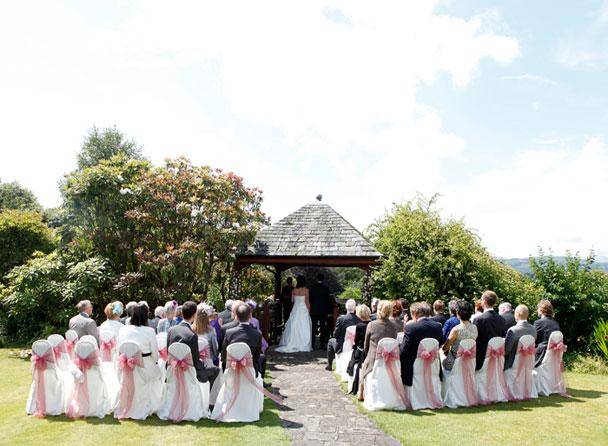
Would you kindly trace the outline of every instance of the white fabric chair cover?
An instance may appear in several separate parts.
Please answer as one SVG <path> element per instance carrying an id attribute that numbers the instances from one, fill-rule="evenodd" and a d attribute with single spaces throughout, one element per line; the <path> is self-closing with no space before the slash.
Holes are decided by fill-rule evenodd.
<path id="1" fill-rule="evenodd" d="M 78 335 L 76 331 L 71 329 L 70 329 L 65 332 L 66 347 L 70 358 L 73 358 L 74 348 L 75 350 L 75 345 L 78 340 Z"/>
<path id="2" fill-rule="evenodd" d="M 535 339 L 530 335 L 525 335 L 520 338 L 518 345 L 518 349 L 512 367 L 505 371 L 505 377 L 509 391 L 514 400 L 522 400 L 538 397 L 535 380 L 533 375 L 534 367 Z M 523 348 L 532 351 L 532 355 L 524 355 L 519 351 Z M 520 361 L 522 364 L 520 369 Z"/>
<path id="3" fill-rule="evenodd" d="M 353 351 L 356 328 L 357 327 L 353 325 L 346 328 L 345 334 L 345 338 L 343 342 L 342 348 L 342 352 L 336 355 L 336 372 L 340 377 L 343 382 L 348 382 L 349 376 L 347 372 L 347 368 L 352 356 L 352 351 Z"/>
<path id="4" fill-rule="evenodd" d="M 393 382 L 390 377 L 387 364 L 381 356 L 377 356 L 374 363 L 372 371 L 365 377 L 364 394 L 364 405 L 366 409 L 371 410 L 392 409 L 405 410 L 406 406 L 395 387 Z M 378 342 L 377 351 L 379 352 L 383 350 L 394 353 L 397 357 L 388 366 L 392 367 L 392 371 L 393 375 L 396 379 L 398 385 L 402 387 L 402 395 L 406 393 L 401 380 L 401 367 L 399 357 L 399 345 L 396 339 L 388 338 L 383 338 Z"/>
<path id="5" fill-rule="evenodd" d="M 67 408 L 66 412 L 68 416 L 79 417 L 97 417 L 102 418 L 110 412 L 111 406 L 102 372 L 98 358 L 98 350 L 95 345 L 90 342 L 80 340 L 76 345 L 74 363 L 71 369 L 73 382 L 72 382 L 70 394 L 67 397 Z M 86 384 L 86 388 L 82 390 L 88 397 L 88 408 L 82 405 L 83 401 L 82 395 L 79 391 L 79 385 Z M 93 359 L 93 365 L 89 368 L 79 368 L 78 363 L 80 359 L 84 360 Z"/>
<path id="6" fill-rule="evenodd" d="M 208 340 L 204 337 L 198 337 L 198 346 L 201 356 L 200 356 L 206 367 L 210 367 L 214 366 L 213 361 L 213 357 L 212 359 Z M 206 352 L 204 354 L 201 352 Z"/>
<path id="7" fill-rule="evenodd" d="M 104 361 L 103 355 L 100 347 L 100 367 L 103 378 L 106 385 L 107 397 L 110 403 L 110 407 L 115 407 L 120 387 L 117 369 L 118 348 L 117 345 L 111 349 L 111 362 Z M 116 342 L 113 332 L 106 330 L 100 330 L 100 342 L 103 348 L 103 343 L 111 343 L 112 341 Z"/>
<path id="8" fill-rule="evenodd" d="M 157 346 L 159 353 L 159 357 L 158 366 L 161 372 L 161 381 L 164 382 L 166 381 L 166 360 L 162 357 L 166 351 L 168 356 L 167 345 L 167 340 L 168 332 L 161 332 L 156 335 Z"/>
<path id="9" fill-rule="evenodd" d="M 46 369 L 43 373 L 44 385 L 44 400 L 45 408 L 40 415 L 58 415 L 64 412 L 65 405 L 64 380 L 58 372 L 52 347 L 49 341 L 45 340 L 38 340 L 33 343 L 32 348 L 32 354 L 46 358 Z M 35 414 L 39 412 L 36 395 L 39 388 L 39 380 L 38 373 L 32 363 L 32 382 L 26 404 L 26 414 Z"/>
<path id="10" fill-rule="evenodd" d="M 504 375 L 504 349 L 505 339 L 500 337 L 493 337 L 488 342 L 485 359 L 481 369 L 477 371 L 475 375 L 478 398 L 479 402 L 486 404 L 497 402 L 506 402 L 510 399 Z M 492 354 L 494 354 L 495 358 L 491 358 Z M 490 367 L 491 377 L 488 371 Z"/>
<path id="11" fill-rule="evenodd" d="M 185 369 L 183 374 L 186 393 L 188 397 L 188 404 L 187 409 L 182 420 L 174 419 L 175 414 L 172 414 L 172 409 L 176 399 L 178 384 L 174 368 L 170 365 L 167 370 L 167 379 L 166 390 L 162 404 L 158 412 L 158 417 L 163 420 L 180 421 L 197 421 L 204 417 L 208 417 L 208 395 L 209 383 L 203 383 L 207 385 L 207 400 L 203 402 L 203 395 L 199 383 L 196 376 L 196 371 L 192 365 L 189 366 Z M 171 359 L 182 360 L 186 359 L 191 361 L 191 351 L 188 345 L 181 343 L 174 343 L 168 348 L 169 358 L 169 365 L 171 363 Z"/>
<path id="12" fill-rule="evenodd" d="M 475 369 L 476 363 L 475 358 L 475 352 L 476 342 L 472 339 L 463 339 L 460 343 L 458 349 L 457 357 L 450 372 L 445 371 L 443 384 L 444 394 L 444 404 L 448 407 L 452 408 L 461 407 L 467 407 L 477 405 L 477 391 L 475 381 Z"/>
<path id="13" fill-rule="evenodd" d="M 94 344 L 98 349 L 99 347 L 97 340 L 94 336 L 90 335 L 86 335 L 81 338 L 80 337 L 80 341 L 86 342 L 90 342 Z"/>
<path id="14" fill-rule="evenodd" d="M 566 388 L 563 370 L 563 364 L 562 360 L 563 354 L 566 348 L 563 342 L 563 335 L 561 331 L 553 331 L 550 336 L 547 350 L 540 366 L 535 369 L 535 377 L 537 388 L 539 394 L 547 396 L 554 393 L 566 395 Z"/>
<path id="15" fill-rule="evenodd" d="M 125 342 L 119 346 L 118 373 L 120 388 L 113 415 L 117 418 L 145 419 L 158 410 L 157 395 L 163 391 L 156 387 L 162 387 L 161 382 L 157 379 L 151 379 L 152 374 L 145 370 L 147 366 L 157 367 L 157 364 L 146 364 L 145 357 L 142 361 L 143 367 L 137 366 L 133 367 L 133 381 L 134 387 L 133 398 L 129 401 L 125 400 L 125 405 L 121 400 L 121 393 L 127 391 L 128 387 L 128 382 L 123 371 L 120 366 L 121 360 L 120 356 L 124 354 L 126 358 L 136 358 L 142 353 L 139 345 L 133 342 Z M 130 409 L 128 406 L 130 402 Z"/>
<path id="16" fill-rule="evenodd" d="M 67 350 L 65 339 L 62 335 L 58 334 L 51 334 L 47 339 L 51 344 L 51 345 L 54 350 L 56 363 L 58 368 L 63 371 L 67 371 L 69 367 L 70 363 L 70 357 Z"/>
<path id="17" fill-rule="evenodd" d="M 418 358 L 414 361 L 413 370 L 413 382 L 411 387 L 406 386 L 406 393 L 409 392 L 409 398 L 411 402 L 412 409 L 417 410 L 427 408 L 438 408 L 443 406 L 441 395 L 441 383 L 439 375 L 440 367 L 440 361 L 438 349 L 439 347 L 437 339 L 425 338 L 420 343 L 418 350 L 419 354 L 422 351 L 431 353 L 436 355 L 434 360 L 428 362 Z M 429 371 L 431 378 L 431 388 L 427 390 L 425 382 L 425 366 L 430 367 Z M 433 399 L 437 403 L 435 405 Z"/>
<path id="18" fill-rule="evenodd" d="M 263 409 L 263 396 L 242 374 L 238 376 L 228 363 L 224 375 L 224 383 L 220 389 L 213 411 L 211 418 L 218 421 L 227 422 L 250 422 L 259 420 L 259 415 Z M 235 343 L 227 346 L 227 356 L 231 357 L 238 361 L 251 354 L 249 346 L 244 343 Z M 233 397 L 233 393 L 238 384 L 239 391 L 232 407 L 228 407 Z M 262 386 L 262 376 L 256 378 L 258 385 Z M 249 370 L 253 377 L 255 375 L 255 371 L 252 365 Z"/>
<path id="19" fill-rule="evenodd" d="M 104 354 L 104 350 L 109 352 L 111 362 L 116 362 L 118 354 L 118 348 L 116 339 L 114 334 L 115 333 L 107 329 L 105 330 L 101 329 L 99 334 L 100 342 L 99 350 L 100 352 L 100 358 L 102 362 L 106 362 L 106 354 Z"/>

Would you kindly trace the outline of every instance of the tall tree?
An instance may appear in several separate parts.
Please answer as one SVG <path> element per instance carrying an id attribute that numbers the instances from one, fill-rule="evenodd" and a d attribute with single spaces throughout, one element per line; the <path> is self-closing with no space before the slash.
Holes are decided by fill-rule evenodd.
<path id="1" fill-rule="evenodd" d="M 89 132 L 78 155 L 78 168 L 81 170 L 88 167 L 92 167 L 100 163 L 100 161 L 109 159 L 116 155 L 121 154 L 130 159 L 142 159 L 141 150 L 134 140 L 127 139 L 124 134 L 115 127 L 106 128 L 101 130 L 94 126 Z"/>
<path id="2" fill-rule="evenodd" d="M 35 195 L 29 189 L 25 188 L 15 181 L 10 183 L 0 183 L 0 211 L 7 209 L 14 209 L 26 211 L 33 211 L 40 212 L 42 209 Z"/>

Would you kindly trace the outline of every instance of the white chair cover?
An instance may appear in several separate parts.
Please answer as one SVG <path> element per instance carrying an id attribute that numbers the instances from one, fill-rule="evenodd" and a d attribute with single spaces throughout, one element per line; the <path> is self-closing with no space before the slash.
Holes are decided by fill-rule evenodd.
<path id="1" fill-rule="evenodd" d="M 201 361 L 205 364 L 205 367 L 209 367 L 214 366 L 210 348 L 208 341 L 205 337 L 198 337 L 198 343 L 199 353 Z"/>
<path id="2" fill-rule="evenodd" d="M 255 386 L 245 377 L 243 373 L 237 373 L 231 365 L 229 358 L 224 375 L 224 383 L 220 390 L 212 413 L 211 418 L 218 421 L 227 422 L 250 422 L 259 420 L 259 415 L 263 409 L 263 396 Z M 235 343 L 228 346 L 227 351 L 227 357 L 232 358 L 236 361 L 245 360 L 252 355 L 249 346 L 244 343 Z M 247 367 L 250 374 L 255 377 L 255 371 L 252 364 Z M 259 386 L 262 386 L 262 377 L 258 376 L 255 380 Z"/>
<path id="3" fill-rule="evenodd" d="M 114 333 L 109 330 L 100 330 L 100 366 L 103 378 L 105 382 L 108 400 L 110 401 L 110 407 L 115 407 L 120 387 L 118 376 L 117 367 L 118 349 Z M 107 361 L 108 357 L 112 360 Z"/>
<path id="4" fill-rule="evenodd" d="M 64 412 L 65 403 L 64 388 L 64 379 L 59 375 L 55 360 L 53 349 L 49 341 L 45 340 L 38 340 L 33 343 L 32 348 L 32 382 L 26 404 L 26 414 L 34 414 L 41 417 L 47 415 L 58 415 Z"/>
<path id="5" fill-rule="evenodd" d="M 162 394 L 161 385 L 160 380 L 152 377 L 156 374 L 146 370 L 149 367 L 158 367 L 149 360 L 146 360 L 141 357 L 141 350 L 138 344 L 131 342 L 125 342 L 119 346 L 118 371 L 118 375 L 120 386 L 119 393 L 114 411 L 115 418 L 145 419 L 157 410 L 159 405 L 157 395 Z"/>
<path id="6" fill-rule="evenodd" d="M 457 357 L 450 372 L 444 372 L 444 404 L 451 408 L 475 406 L 478 402 L 475 380 L 476 352 L 476 342 L 472 339 L 463 339 L 460 343 L 457 352 Z"/>
<path id="7" fill-rule="evenodd" d="M 167 332 L 161 332 L 156 335 L 157 346 L 159 353 L 159 357 L 158 366 L 161 372 L 161 381 L 164 382 L 166 381 L 166 365 L 168 356 L 167 341 Z"/>
<path id="8" fill-rule="evenodd" d="M 365 377 L 364 394 L 364 405 L 366 409 L 371 410 L 392 409 L 405 410 L 409 404 L 406 399 L 405 394 L 405 390 L 401 378 L 401 367 L 399 357 L 399 345 L 396 339 L 388 338 L 383 338 L 378 342 L 376 358 L 371 372 Z"/>
<path id="9" fill-rule="evenodd" d="M 426 338 L 420 342 L 418 349 L 418 356 L 414 362 L 413 369 L 413 382 L 411 387 L 406 386 L 406 394 L 408 391 L 412 409 L 417 410 L 427 408 L 440 408 L 444 406 L 441 397 L 441 383 L 439 374 L 440 370 L 439 346 L 436 339 Z"/>
<path id="10" fill-rule="evenodd" d="M 68 352 L 65 340 L 63 336 L 59 334 L 51 334 L 47 339 L 51 344 L 54 351 L 56 363 L 58 368 L 63 371 L 67 371 L 69 367 L 70 363 L 70 356 Z"/>
<path id="11" fill-rule="evenodd" d="M 539 394 L 547 396 L 554 393 L 565 395 L 567 394 L 564 376 L 563 358 L 563 354 L 566 350 L 566 346 L 563 342 L 563 335 L 561 331 L 555 331 L 551 333 L 545 355 L 540 366 L 535 369 L 535 377 L 537 388 Z"/>
<path id="12" fill-rule="evenodd" d="M 479 403 L 488 404 L 496 402 L 505 402 L 510 400 L 511 398 L 505 378 L 504 373 L 505 352 L 504 349 L 505 339 L 500 337 L 494 337 L 489 340 L 487 347 L 486 355 L 481 369 L 477 371 L 475 377 Z"/>
<path id="13" fill-rule="evenodd" d="M 78 340 L 78 335 L 76 331 L 71 329 L 70 329 L 65 332 L 66 349 L 70 358 L 71 359 L 72 359 L 74 355 L 74 351 L 76 343 Z"/>
<path id="14" fill-rule="evenodd" d="M 208 399 L 204 402 L 200 386 L 196 376 L 196 370 L 193 368 L 190 347 L 182 343 L 173 343 L 169 348 L 169 366 L 167 370 L 167 381 L 166 390 L 162 405 L 158 412 L 159 418 L 176 422 L 185 420 L 190 421 L 197 421 L 204 417 L 208 417 Z M 209 391 L 209 383 L 203 383 L 207 385 L 207 398 Z"/>
<path id="15" fill-rule="evenodd" d="M 340 377 L 342 381 L 346 382 L 349 380 L 349 376 L 347 372 L 347 368 L 352 356 L 355 338 L 356 326 L 353 325 L 346 328 L 345 334 L 345 338 L 343 342 L 342 348 L 342 352 L 336 355 L 336 372 Z"/>
<path id="16" fill-rule="evenodd" d="M 538 397 L 535 380 L 533 375 L 535 356 L 535 341 L 532 335 L 525 335 L 520 338 L 517 348 L 518 348 L 515 357 L 514 362 L 511 368 L 505 371 L 505 377 L 509 391 L 514 400 L 524 400 Z"/>
<path id="17" fill-rule="evenodd" d="M 86 335 L 81 338 L 80 337 L 80 341 L 93 343 L 96 347 L 96 348 L 100 348 L 99 347 L 97 340 L 94 336 L 90 335 Z"/>
<path id="18" fill-rule="evenodd" d="M 100 340 L 99 350 L 100 358 L 101 362 L 115 362 L 118 356 L 118 352 L 117 341 L 113 332 L 107 329 L 103 330 L 100 330 L 99 336 Z"/>
<path id="19" fill-rule="evenodd" d="M 76 345 L 74 363 L 72 367 L 72 374 L 73 380 L 70 393 L 67 397 L 67 406 L 66 415 L 71 418 L 90 417 L 97 417 L 102 418 L 110 412 L 111 406 L 100 366 L 99 355 L 98 349 L 92 343 L 86 341 L 79 341 Z"/>

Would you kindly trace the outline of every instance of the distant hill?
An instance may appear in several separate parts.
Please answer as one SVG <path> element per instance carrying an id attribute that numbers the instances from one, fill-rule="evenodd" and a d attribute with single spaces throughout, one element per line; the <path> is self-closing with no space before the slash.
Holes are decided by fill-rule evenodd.
<path id="1" fill-rule="evenodd" d="M 512 267 L 523 274 L 531 275 L 531 271 L 528 258 L 515 258 L 505 259 L 503 258 L 499 260 L 508 265 Z M 608 272 L 608 261 L 604 258 L 602 258 L 601 261 L 597 260 L 593 264 L 591 268 Z M 561 263 L 565 262 L 565 257 L 556 256 L 554 259 Z"/>

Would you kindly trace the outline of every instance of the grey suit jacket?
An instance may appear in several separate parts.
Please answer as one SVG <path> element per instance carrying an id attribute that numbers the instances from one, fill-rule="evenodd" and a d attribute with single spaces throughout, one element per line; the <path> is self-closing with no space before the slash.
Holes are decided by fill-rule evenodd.
<path id="1" fill-rule="evenodd" d="M 513 364 L 517 350 L 518 344 L 521 337 L 525 335 L 531 335 L 536 340 L 536 328 L 527 321 L 518 321 L 515 325 L 508 329 L 505 339 L 505 363 L 504 370 L 511 368 Z"/>
<path id="2" fill-rule="evenodd" d="M 93 335 L 99 343 L 98 331 L 97 327 L 96 322 L 85 313 L 80 313 L 70 319 L 69 324 L 69 328 L 77 332 L 79 338 L 80 338 L 86 335 Z"/>

